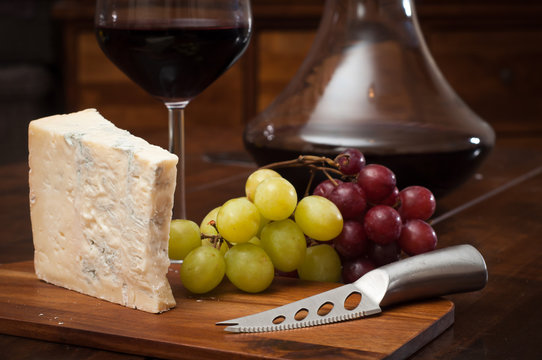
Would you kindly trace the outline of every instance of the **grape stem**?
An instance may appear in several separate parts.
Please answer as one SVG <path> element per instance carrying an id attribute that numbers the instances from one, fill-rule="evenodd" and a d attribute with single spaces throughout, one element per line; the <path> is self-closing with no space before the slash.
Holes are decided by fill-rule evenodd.
<path id="1" fill-rule="evenodd" d="M 330 174 L 330 172 L 339 175 L 343 178 L 347 177 L 339 170 L 338 158 L 349 155 L 343 154 L 338 156 L 333 160 L 324 156 L 306 155 L 299 155 L 296 159 L 277 162 L 260 167 L 266 169 L 271 169 L 289 167 L 305 167 L 309 168 L 310 174 L 310 178 L 305 191 L 305 196 L 307 196 L 315 175 L 315 171 L 321 171 L 336 187 L 338 184 L 335 179 Z"/>
<path id="2" fill-rule="evenodd" d="M 320 156 L 306 155 L 301 155 L 297 158 L 292 160 L 277 162 L 265 165 L 260 168 L 265 169 L 269 169 L 285 167 L 307 167 L 312 170 L 317 170 L 327 172 L 331 172 L 343 176 L 345 175 L 339 170 L 339 166 L 337 162 L 329 158 Z"/>
<path id="3" fill-rule="evenodd" d="M 300 167 L 304 166 L 312 169 L 326 171 L 330 171 L 342 175 L 339 169 L 339 165 L 333 160 L 326 157 L 310 155 L 300 155 L 298 158 L 291 160 L 284 161 L 272 163 L 261 167 L 262 168 L 267 168 L 269 169 L 283 167 Z"/>
<path id="4" fill-rule="evenodd" d="M 216 231 L 218 235 L 209 235 L 201 233 L 200 236 L 202 240 L 207 239 L 208 239 L 213 246 L 214 247 L 218 249 L 220 249 L 221 246 L 223 242 L 227 242 L 225 243 L 231 248 L 232 244 L 222 237 L 218 231 L 217 224 L 216 226 L 216 221 L 212 220 L 207 224 L 212 226 Z"/>

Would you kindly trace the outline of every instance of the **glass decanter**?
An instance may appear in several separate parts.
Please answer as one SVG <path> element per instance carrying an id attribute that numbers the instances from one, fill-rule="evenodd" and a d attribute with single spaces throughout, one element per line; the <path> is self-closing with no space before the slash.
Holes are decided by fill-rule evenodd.
<path id="1" fill-rule="evenodd" d="M 491 127 L 479 117 L 459 98 L 438 69 L 424 41 L 416 16 L 414 5 L 410 0 L 327 0 L 322 19 L 311 50 L 293 79 L 271 105 L 246 125 L 244 136 L 245 146 L 259 165 L 296 158 L 299 154 L 314 154 L 334 157 L 346 148 L 357 148 L 363 152 L 368 163 L 378 163 L 388 166 L 395 172 L 400 189 L 410 185 L 424 185 L 440 197 L 469 179 L 494 145 L 495 135 Z M 300 189 L 307 184 L 309 175 L 304 169 L 291 168 L 280 171 Z"/>

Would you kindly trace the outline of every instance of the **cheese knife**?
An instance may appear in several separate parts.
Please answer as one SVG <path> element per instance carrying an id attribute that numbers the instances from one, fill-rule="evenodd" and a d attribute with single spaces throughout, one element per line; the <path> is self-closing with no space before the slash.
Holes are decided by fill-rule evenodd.
<path id="1" fill-rule="evenodd" d="M 283 330 L 327 324 L 364 317 L 380 313 L 381 308 L 402 302 L 456 293 L 481 290 L 487 282 L 487 268 L 483 257 L 477 249 L 470 245 L 457 245 L 410 257 L 378 268 L 367 273 L 354 282 L 292 303 L 259 313 L 216 323 L 216 325 L 227 325 L 224 330 L 230 332 L 263 332 Z M 349 302 L 353 298 L 360 301 L 352 306 Z"/>

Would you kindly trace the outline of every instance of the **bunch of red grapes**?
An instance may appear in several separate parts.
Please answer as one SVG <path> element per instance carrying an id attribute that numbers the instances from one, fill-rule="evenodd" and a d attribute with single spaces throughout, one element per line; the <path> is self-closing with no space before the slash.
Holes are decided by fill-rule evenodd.
<path id="1" fill-rule="evenodd" d="M 344 175 L 343 180 L 335 179 L 328 179 L 317 185 L 313 192 L 330 200 L 339 208 L 344 220 L 342 233 L 332 241 L 342 261 L 342 277 L 344 283 L 351 283 L 367 272 L 383 265 L 399 260 L 403 252 L 411 256 L 434 250 L 437 243 L 437 236 L 428 221 L 435 211 L 436 202 L 431 190 L 421 186 L 410 186 L 399 191 L 396 185 L 396 177 L 389 168 L 376 164 L 366 164 L 365 158 L 361 152 L 355 149 L 348 149 L 335 158 L 340 172 Z"/>

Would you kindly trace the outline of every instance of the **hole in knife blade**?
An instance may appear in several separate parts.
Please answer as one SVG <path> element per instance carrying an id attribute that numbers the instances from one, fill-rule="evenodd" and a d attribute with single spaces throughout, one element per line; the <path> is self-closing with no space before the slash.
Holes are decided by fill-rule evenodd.
<path id="1" fill-rule="evenodd" d="M 351 292 L 346 298 L 344 302 L 344 308 L 347 310 L 353 310 L 360 304 L 361 300 L 361 293 L 359 292 Z"/>
<path id="2" fill-rule="evenodd" d="M 295 315 L 294 318 L 298 321 L 300 321 L 306 318 L 308 314 L 309 313 L 307 309 L 303 308 L 299 310 L 298 310 Z"/>
<path id="3" fill-rule="evenodd" d="M 327 315 L 333 308 L 334 306 L 334 304 L 330 302 L 326 302 L 320 306 L 317 312 L 318 315 L 323 316 Z"/>
<path id="4" fill-rule="evenodd" d="M 285 320 L 285 316 L 281 315 L 280 315 L 276 317 L 272 320 L 273 324 L 277 325 L 281 323 Z"/>

